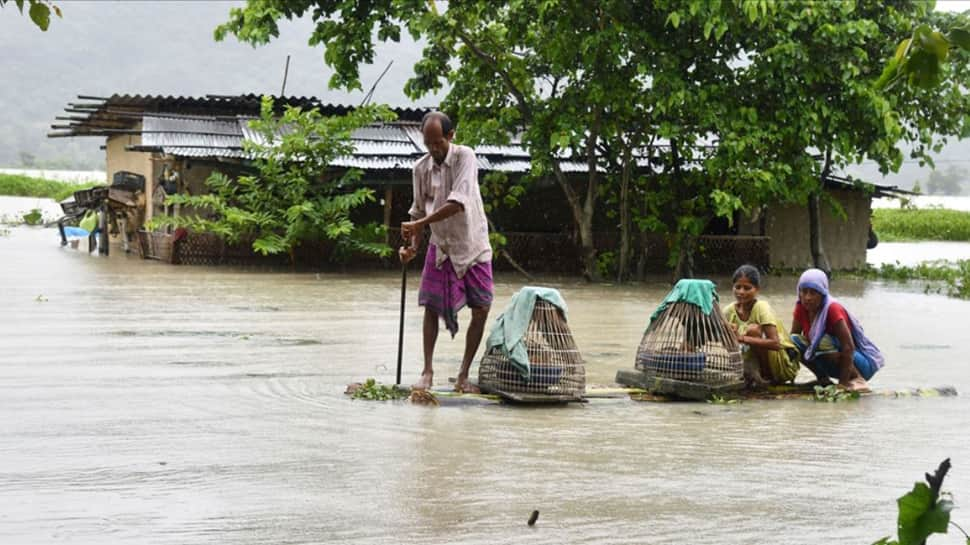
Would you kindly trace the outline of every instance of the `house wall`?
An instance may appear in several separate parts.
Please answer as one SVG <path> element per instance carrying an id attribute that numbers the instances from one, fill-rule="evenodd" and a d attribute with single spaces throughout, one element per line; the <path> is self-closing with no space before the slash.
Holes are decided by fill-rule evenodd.
<path id="1" fill-rule="evenodd" d="M 121 171 L 128 171 L 144 176 L 146 181 L 145 193 L 146 197 L 145 221 L 149 220 L 153 215 L 153 204 L 150 196 L 154 188 L 155 181 L 161 171 L 161 165 L 153 159 L 153 154 L 149 152 L 129 151 L 125 147 L 141 145 L 141 135 L 121 135 L 108 137 L 106 143 L 106 170 L 109 185 L 115 173 Z"/>
<path id="2" fill-rule="evenodd" d="M 833 269 L 840 270 L 860 268 L 866 263 L 866 245 L 870 223 L 871 197 L 862 191 L 828 190 L 829 194 L 842 206 L 846 214 L 845 220 L 838 216 L 823 201 L 821 210 L 822 222 L 821 228 L 823 247 Z M 770 237 L 770 263 L 772 268 L 800 269 L 812 266 L 809 238 L 809 222 L 807 205 L 768 206 L 764 233 Z"/>

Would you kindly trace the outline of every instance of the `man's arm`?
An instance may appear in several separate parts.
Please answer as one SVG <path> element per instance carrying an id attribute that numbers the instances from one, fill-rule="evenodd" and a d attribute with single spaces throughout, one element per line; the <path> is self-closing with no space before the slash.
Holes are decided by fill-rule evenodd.
<path id="1" fill-rule="evenodd" d="M 463 206 L 456 202 L 448 202 L 430 215 L 424 217 L 410 222 L 405 222 L 401 224 L 402 236 L 406 238 L 411 237 L 413 241 L 416 241 L 418 236 L 422 233 L 425 226 L 441 221 L 458 213 L 463 211 Z"/>
<path id="2" fill-rule="evenodd" d="M 418 167 L 416 166 L 412 174 L 413 203 L 409 210 L 410 222 L 402 222 L 401 236 L 404 241 L 410 241 L 407 245 L 399 248 L 399 257 L 403 264 L 409 263 L 415 256 L 419 247 L 420 241 L 418 237 L 421 231 L 404 228 L 413 225 L 415 221 L 426 216 L 424 208 L 424 198 L 418 172 Z"/>

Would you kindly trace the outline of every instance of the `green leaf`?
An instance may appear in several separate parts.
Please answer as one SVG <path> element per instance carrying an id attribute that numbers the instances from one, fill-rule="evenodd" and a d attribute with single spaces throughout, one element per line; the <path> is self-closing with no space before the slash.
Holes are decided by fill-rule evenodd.
<path id="1" fill-rule="evenodd" d="M 895 52 L 894 58 L 899 64 L 903 61 L 907 54 L 912 41 L 910 37 L 900 42 Z"/>
<path id="2" fill-rule="evenodd" d="M 50 9 L 47 5 L 40 2 L 31 2 L 29 10 L 29 15 L 31 19 L 42 31 L 46 31 L 48 29 L 50 21 Z"/>
<path id="3" fill-rule="evenodd" d="M 970 52 L 970 30 L 962 28 L 955 28 L 950 31 L 948 38 L 950 42 L 959 47 Z"/>
<path id="4" fill-rule="evenodd" d="M 910 492 L 900 497 L 897 501 L 899 511 L 897 525 L 899 540 L 900 545 L 919 545 L 932 533 L 946 533 L 949 522 L 949 514 L 952 509 L 952 503 L 946 500 L 942 500 L 934 504 L 932 491 L 926 483 L 918 482 Z"/>
<path id="5" fill-rule="evenodd" d="M 675 28 L 678 28 L 681 18 L 679 12 L 675 11 L 669 14 L 665 24 L 669 24 Z"/>

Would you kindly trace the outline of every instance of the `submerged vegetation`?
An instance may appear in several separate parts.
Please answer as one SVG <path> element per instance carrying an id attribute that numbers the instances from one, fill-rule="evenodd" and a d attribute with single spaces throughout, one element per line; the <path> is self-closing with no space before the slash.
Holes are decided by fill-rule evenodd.
<path id="1" fill-rule="evenodd" d="M 816 401 L 833 403 L 843 401 L 859 399 L 860 395 L 859 392 L 855 392 L 842 389 L 834 385 L 823 386 L 815 385 L 812 398 Z"/>
<path id="2" fill-rule="evenodd" d="M 878 209 L 873 211 L 872 220 L 873 229 L 883 241 L 910 241 L 925 240 L 948 241 L 970 241 L 970 212 L 942 209 Z"/>
<path id="3" fill-rule="evenodd" d="M 394 385 L 378 384 L 374 378 L 368 378 L 363 384 L 356 384 L 348 388 L 348 392 L 352 399 L 377 400 L 381 401 L 403 399 L 408 398 L 410 394 L 409 390 L 405 388 L 401 388 Z"/>
<path id="4" fill-rule="evenodd" d="M 48 198 L 59 201 L 71 196 L 74 192 L 83 189 L 87 189 L 96 185 L 100 185 L 104 182 L 93 181 L 80 183 L 67 182 L 12 174 L 0 174 L 0 195 L 44 198 Z"/>
<path id="5" fill-rule="evenodd" d="M 884 264 L 877 267 L 869 266 L 862 271 L 863 277 L 870 279 L 883 279 L 903 282 L 914 281 L 927 282 L 925 291 L 930 292 L 943 293 L 949 296 L 964 299 L 970 299 L 970 260 L 948 261 L 940 260 L 936 261 L 924 262 L 915 266 L 906 266 L 898 264 Z"/>

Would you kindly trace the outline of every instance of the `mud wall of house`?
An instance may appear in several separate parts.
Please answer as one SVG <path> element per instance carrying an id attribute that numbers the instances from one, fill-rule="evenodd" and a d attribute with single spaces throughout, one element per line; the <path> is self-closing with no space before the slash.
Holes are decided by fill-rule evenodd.
<path id="1" fill-rule="evenodd" d="M 130 151 L 125 148 L 129 146 L 136 146 L 141 144 L 141 135 L 119 135 L 106 138 L 106 161 L 107 183 L 111 183 L 116 172 L 127 171 L 144 176 L 146 181 L 145 190 L 146 199 L 145 220 L 151 219 L 153 212 L 153 208 L 150 196 L 154 188 L 154 181 L 157 176 L 151 152 Z"/>
<path id="2" fill-rule="evenodd" d="M 822 243 L 832 268 L 839 270 L 860 268 L 865 264 L 871 205 L 871 198 L 862 191 L 832 190 L 828 193 L 844 208 L 846 218 L 839 217 L 827 204 L 822 203 Z M 772 267 L 799 269 L 812 266 L 812 260 L 809 241 L 809 222 L 807 206 L 784 205 L 768 207 L 764 233 L 770 237 L 770 262 Z"/>

